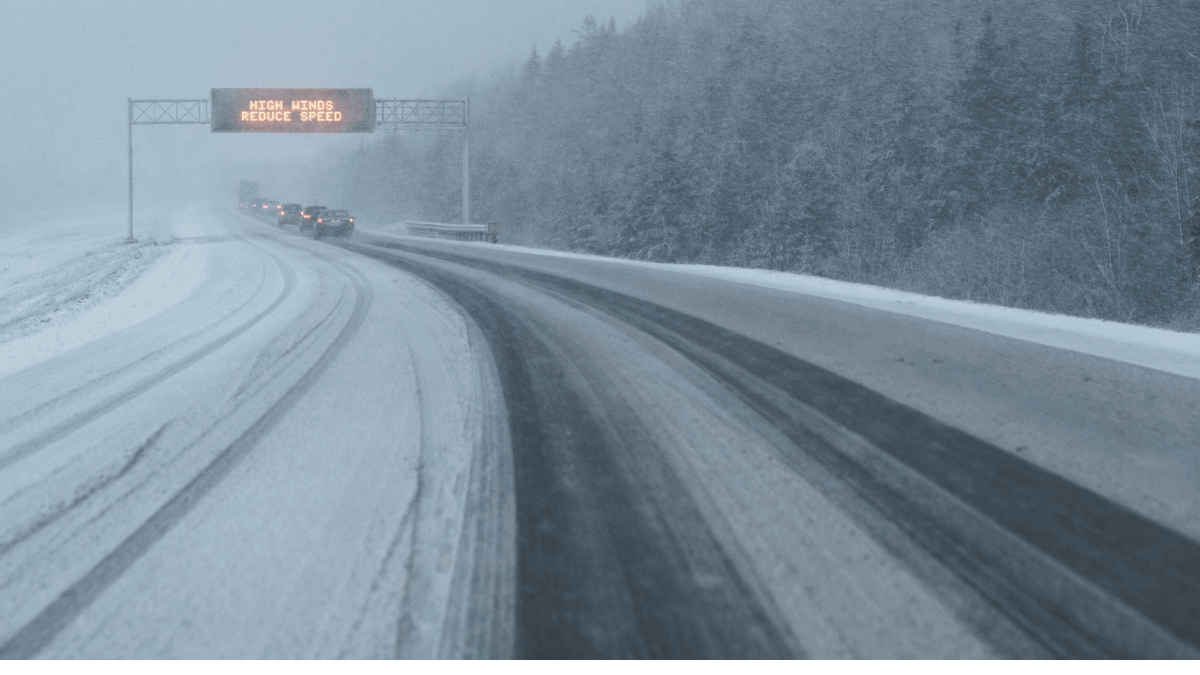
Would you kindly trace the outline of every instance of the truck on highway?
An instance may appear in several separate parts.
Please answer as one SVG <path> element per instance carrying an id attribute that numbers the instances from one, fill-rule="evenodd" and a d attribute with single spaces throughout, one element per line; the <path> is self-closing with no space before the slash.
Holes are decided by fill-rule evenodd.
<path id="1" fill-rule="evenodd" d="M 238 203 L 241 208 L 250 209 L 252 204 L 259 201 L 259 182 L 243 180 L 239 182 Z"/>

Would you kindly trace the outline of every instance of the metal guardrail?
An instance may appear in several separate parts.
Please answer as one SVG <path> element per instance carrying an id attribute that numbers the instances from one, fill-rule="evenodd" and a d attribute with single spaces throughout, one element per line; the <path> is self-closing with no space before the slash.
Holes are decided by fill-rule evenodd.
<path id="1" fill-rule="evenodd" d="M 454 224 L 406 221 L 405 225 L 411 235 L 462 241 L 484 241 L 497 244 L 500 224 L 496 223 L 476 224 Z"/>

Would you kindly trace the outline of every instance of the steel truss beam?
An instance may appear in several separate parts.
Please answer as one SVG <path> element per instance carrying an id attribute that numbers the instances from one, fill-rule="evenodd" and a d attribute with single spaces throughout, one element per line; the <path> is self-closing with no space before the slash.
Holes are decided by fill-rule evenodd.
<path id="1" fill-rule="evenodd" d="M 209 101 L 205 99 L 160 99 L 158 100 L 130 100 L 130 109 L 129 124 L 210 124 Z"/>
<path id="2" fill-rule="evenodd" d="M 408 129 L 413 130 L 463 130 L 467 128 L 467 100 L 399 99 L 375 99 L 375 128 L 394 130 Z"/>

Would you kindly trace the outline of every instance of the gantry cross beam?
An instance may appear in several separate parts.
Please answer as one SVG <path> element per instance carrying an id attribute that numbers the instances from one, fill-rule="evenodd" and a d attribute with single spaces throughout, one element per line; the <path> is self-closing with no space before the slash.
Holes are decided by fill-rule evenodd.
<path id="1" fill-rule="evenodd" d="M 416 130 L 465 130 L 467 126 L 467 100 L 399 99 L 375 99 L 375 127 L 393 130 L 407 129 Z"/>
<path id="2" fill-rule="evenodd" d="M 173 99 L 135 100 L 129 99 L 129 124 L 210 124 L 209 102 L 207 99 Z"/>

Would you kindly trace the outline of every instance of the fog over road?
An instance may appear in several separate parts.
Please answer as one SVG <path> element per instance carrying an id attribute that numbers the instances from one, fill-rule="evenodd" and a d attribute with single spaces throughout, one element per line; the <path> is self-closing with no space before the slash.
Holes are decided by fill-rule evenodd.
<path id="1" fill-rule="evenodd" d="M 0 655 L 11 658 L 748 657 L 1200 657 L 1200 382 L 1194 379 L 867 307 L 650 266 L 360 232 L 352 239 L 316 241 L 219 209 L 192 213 L 198 234 L 174 245 L 202 248 L 208 265 L 203 281 L 184 301 L 138 324 L 0 377 Z"/>

